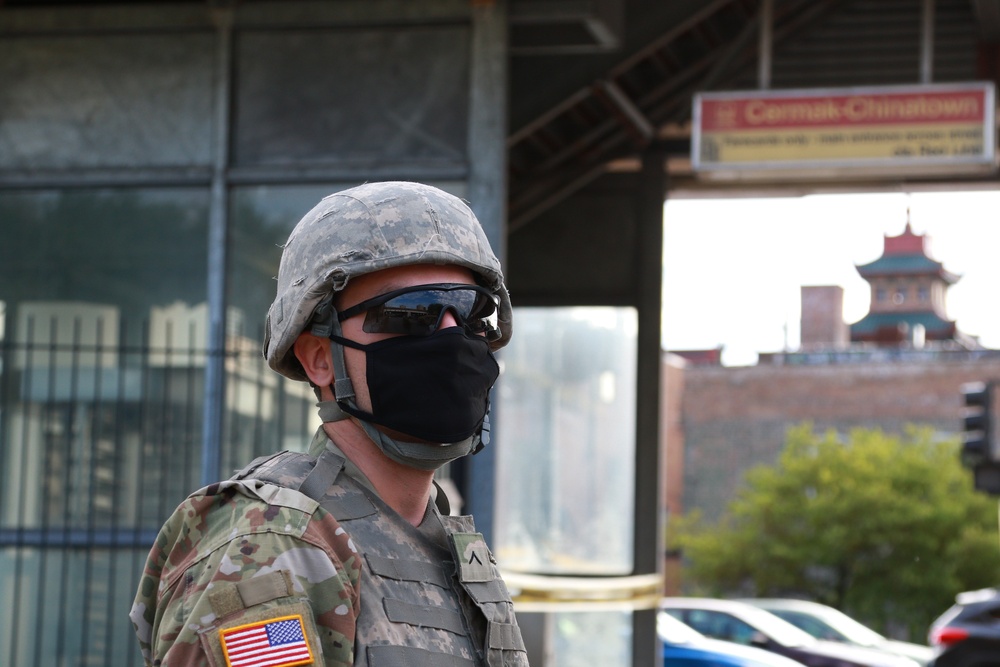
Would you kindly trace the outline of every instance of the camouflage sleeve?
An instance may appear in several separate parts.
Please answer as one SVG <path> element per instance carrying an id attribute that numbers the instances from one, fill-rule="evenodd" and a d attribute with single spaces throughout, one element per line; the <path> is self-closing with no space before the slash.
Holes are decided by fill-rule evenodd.
<path id="1" fill-rule="evenodd" d="M 297 492 L 255 480 L 228 481 L 207 487 L 186 499 L 163 526 L 148 557 L 130 615 L 147 666 L 225 666 L 239 657 L 241 634 L 260 633 L 265 651 L 274 651 L 274 664 L 352 665 L 355 624 L 360 608 L 360 560 L 350 539 L 338 522 L 314 501 Z"/>

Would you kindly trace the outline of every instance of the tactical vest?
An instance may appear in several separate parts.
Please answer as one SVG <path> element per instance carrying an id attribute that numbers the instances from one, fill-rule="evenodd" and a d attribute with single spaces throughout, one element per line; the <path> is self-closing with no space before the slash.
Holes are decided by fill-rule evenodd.
<path id="1" fill-rule="evenodd" d="M 482 536 L 475 532 L 471 516 L 444 516 L 433 503 L 421 526 L 415 527 L 388 507 L 377 495 L 343 472 L 345 460 L 328 448 L 317 458 L 287 451 L 254 461 L 234 477 L 259 479 L 302 492 L 328 511 L 348 533 L 362 558 L 361 612 L 356 624 L 355 665 L 359 667 L 477 667 L 528 667 L 527 656 L 509 594 Z"/>

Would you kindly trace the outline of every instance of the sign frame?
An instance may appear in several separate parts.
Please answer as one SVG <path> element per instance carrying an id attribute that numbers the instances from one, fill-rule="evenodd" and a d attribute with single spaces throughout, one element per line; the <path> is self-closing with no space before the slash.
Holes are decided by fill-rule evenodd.
<path id="1" fill-rule="evenodd" d="M 691 148 L 691 162 L 694 173 L 707 178 L 736 180 L 784 175 L 793 178 L 830 177 L 855 177 L 861 175 L 962 174 L 991 172 L 997 169 L 996 130 L 996 92 L 993 82 L 985 82 L 749 91 L 701 92 L 693 97 Z M 872 116 L 865 122 L 839 121 L 836 116 L 861 116 L 865 108 L 891 115 L 891 109 L 905 109 L 917 117 L 918 112 L 943 108 L 928 102 L 971 93 L 982 98 L 982 108 L 955 122 L 924 117 L 911 121 Z M 721 140 L 739 145 L 761 145 L 760 159 L 746 159 L 746 149 L 740 159 L 726 159 L 716 143 Z M 894 154 L 869 156 L 848 155 L 853 140 L 874 142 L 877 150 L 895 150 Z M 938 143 L 926 149 L 912 150 L 919 138 L 937 135 Z M 950 140 L 957 150 L 971 151 L 966 154 L 933 152 L 949 145 Z M 981 143 L 969 138 L 954 139 L 970 132 L 981 132 Z M 818 145 L 814 155 L 806 157 L 806 145 Z M 760 127 L 747 127 L 746 119 L 760 120 Z M 714 161 L 705 157 L 714 149 L 721 158 Z M 893 149 L 892 138 L 898 134 L 900 139 Z M 759 113 L 750 115 L 751 104 Z M 782 148 L 789 155 L 782 158 Z"/>

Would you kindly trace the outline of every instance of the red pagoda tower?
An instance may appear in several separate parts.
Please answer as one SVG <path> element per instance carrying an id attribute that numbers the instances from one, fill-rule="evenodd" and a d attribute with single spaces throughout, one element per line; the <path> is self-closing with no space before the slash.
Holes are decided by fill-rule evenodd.
<path id="1" fill-rule="evenodd" d="M 960 277 L 944 269 L 943 264 L 928 257 L 924 235 L 914 235 L 908 219 L 904 232 L 896 237 L 885 236 L 883 255 L 871 263 L 856 266 L 859 273 L 871 286 L 871 302 L 869 313 L 859 321 L 849 326 L 851 342 L 867 342 L 887 346 L 895 346 L 908 343 L 920 346 L 926 341 L 946 341 L 964 338 L 957 330 L 955 322 L 946 317 L 946 290 Z"/>

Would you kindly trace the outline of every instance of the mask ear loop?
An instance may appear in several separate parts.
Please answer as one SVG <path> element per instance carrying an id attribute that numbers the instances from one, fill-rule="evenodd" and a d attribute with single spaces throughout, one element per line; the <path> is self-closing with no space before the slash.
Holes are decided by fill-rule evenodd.
<path id="1" fill-rule="evenodd" d="M 339 421 L 351 417 L 337 405 L 341 401 L 352 403 L 355 396 L 352 382 L 347 373 L 343 346 L 332 339 L 332 334 L 341 337 L 342 331 L 336 310 L 332 303 L 334 295 L 332 293 L 318 304 L 313 317 L 310 333 L 316 336 L 331 339 L 331 360 L 334 372 L 334 382 L 329 386 L 334 394 L 334 401 L 321 401 L 317 403 L 318 412 L 322 422 L 326 423 Z"/>

